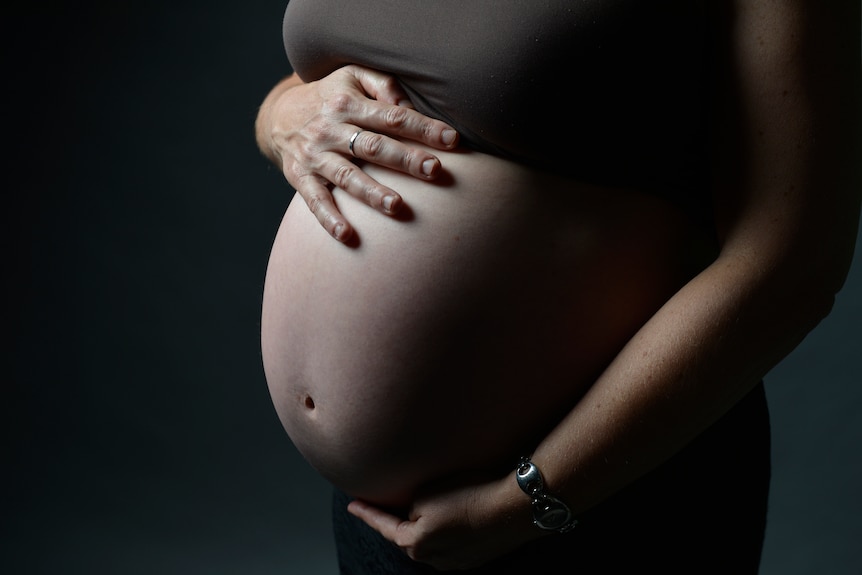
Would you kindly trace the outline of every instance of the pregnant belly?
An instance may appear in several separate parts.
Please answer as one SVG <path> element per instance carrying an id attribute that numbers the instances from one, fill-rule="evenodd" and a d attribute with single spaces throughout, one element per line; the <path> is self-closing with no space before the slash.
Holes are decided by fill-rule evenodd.
<path id="1" fill-rule="evenodd" d="M 442 154 L 449 178 L 431 185 L 379 168 L 365 168 L 375 178 L 400 192 L 409 208 L 400 219 L 385 217 L 336 189 L 335 200 L 357 231 L 357 241 L 349 247 L 331 240 L 298 196 L 290 203 L 274 242 L 266 275 L 262 311 L 262 349 L 265 374 L 277 413 L 294 445 L 323 476 L 348 493 L 382 504 L 400 504 L 422 485 L 452 473 L 508 468 L 562 417 L 641 324 L 692 274 L 689 246 L 693 236 L 684 218 L 669 206 L 641 194 L 585 186 L 539 174 L 482 154 Z"/>

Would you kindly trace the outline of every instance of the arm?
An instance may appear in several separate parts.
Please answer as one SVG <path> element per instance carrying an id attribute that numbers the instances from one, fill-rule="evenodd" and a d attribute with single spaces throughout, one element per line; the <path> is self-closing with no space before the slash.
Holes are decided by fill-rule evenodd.
<path id="1" fill-rule="evenodd" d="M 407 96 L 393 77 L 357 66 L 345 66 L 319 81 L 304 83 L 295 73 L 283 79 L 266 96 L 259 110 L 255 124 L 256 142 L 262 153 L 282 170 L 289 184 L 297 191 L 326 230 L 339 241 L 349 241 L 353 230 L 332 201 L 331 187 L 336 185 L 386 214 L 396 214 L 401 204 L 401 198 L 395 191 L 381 185 L 364 173 L 353 160 L 357 159 L 385 166 L 430 181 L 440 173 L 440 160 L 423 149 L 403 143 L 394 137 L 420 142 L 437 149 L 453 149 L 457 144 L 457 133 L 445 123 L 427 117 L 413 110 Z M 352 156 L 348 146 L 351 136 L 359 130 L 363 130 L 355 140 Z"/>
<path id="2" fill-rule="evenodd" d="M 721 250 L 718 259 L 681 290 L 640 330 L 583 400 L 536 454 L 557 477 L 572 476 L 571 489 L 562 489 L 582 509 L 604 498 L 608 493 L 670 456 L 735 404 L 827 315 L 847 275 L 858 228 L 862 187 L 859 176 L 860 104 L 859 5 L 800 0 L 777 3 L 740 0 L 716 13 L 717 95 L 714 116 L 714 188 Z M 591 468 L 591 481 L 605 485 L 593 493 L 583 487 L 573 469 Z"/>
<path id="3" fill-rule="evenodd" d="M 721 248 L 719 257 L 670 299 L 631 340 L 564 420 L 538 445 L 532 457 L 543 473 L 548 491 L 565 500 L 577 516 L 670 458 L 740 400 L 828 314 L 847 274 L 858 228 L 862 187 L 859 170 L 860 144 L 860 7 L 855 3 L 790 0 L 783 2 L 737 0 L 716 5 L 715 24 L 714 192 Z M 531 525 L 527 499 L 518 489 L 513 472 L 502 479 L 449 491 L 415 502 L 407 522 L 360 503 L 351 503 L 351 510 L 415 557 L 446 568 L 478 564 L 543 534 Z"/>

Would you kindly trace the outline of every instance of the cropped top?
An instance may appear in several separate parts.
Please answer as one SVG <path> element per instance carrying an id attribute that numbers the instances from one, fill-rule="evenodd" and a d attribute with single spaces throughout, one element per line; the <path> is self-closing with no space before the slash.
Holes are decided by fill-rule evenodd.
<path id="1" fill-rule="evenodd" d="M 283 38 L 289 64 L 305 82 L 317 79 L 350 62 L 396 75 L 420 112 L 444 120 L 460 131 L 463 145 L 598 185 L 637 188 L 666 198 L 700 219 L 711 210 L 707 175 L 708 33 L 703 0 L 323 0 L 290 0 L 284 13 Z"/>

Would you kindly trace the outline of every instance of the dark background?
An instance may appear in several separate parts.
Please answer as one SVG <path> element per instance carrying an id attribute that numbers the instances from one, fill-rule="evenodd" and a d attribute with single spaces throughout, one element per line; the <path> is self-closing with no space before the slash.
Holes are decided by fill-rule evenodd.
<path id="1" fill-rule="evenodd" d="M 297 454 L 278 422 L 268 396 L 259 354 L 259 310 L 268 249 L 292 191 L 257 151 L 253 137 L 255 111 L 269 88 L 289 70 L 281 45 L 282 0 L 245 3 L 164 0 L 86 5 L 46 1 L 7 18 L 4 45 L 6 107 L 5 197 L 7 342 L 10 381 L 5 384 L 1 571 L 10 574 L 333 574 L 337 572 L 329 530 L 328 488 Z M 766 380 L 774 422 L 774 482 L 762 574 L 856 574 L 862 567 L 862 371 L 862 247 L 832 315 Z"/>

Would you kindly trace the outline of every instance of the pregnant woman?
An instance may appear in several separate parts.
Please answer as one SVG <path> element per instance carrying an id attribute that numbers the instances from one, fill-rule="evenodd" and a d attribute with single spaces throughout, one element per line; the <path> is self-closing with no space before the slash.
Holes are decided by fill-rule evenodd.
<path id="1" fill-rule="evenodd" d="M 769 427 L 762 378 L 826 316 L 846 276 L 858 227 L 861 182 L 853 159 L 859 150 L 859 7 L 802 1 L 664 2 L 291 0 L 284 15 L 284 39 L 293 74 L 278 84 L 261 105 L 256 126 L 258 144 L 297 191 L 275 236 L 266 277 L 262 313 L 262 349 L 265 372 L 276 411 L 298 451 L 336 488 L 333 513 L 342 573 L 429 573 L 436 569 L 472 569 L 479 573 L 547 572 L 558 564 L 580 574 L 655 567 L 665 572 L 757 573 L 764 530 L 769 477 Z"/>

